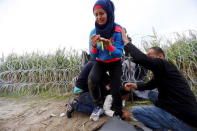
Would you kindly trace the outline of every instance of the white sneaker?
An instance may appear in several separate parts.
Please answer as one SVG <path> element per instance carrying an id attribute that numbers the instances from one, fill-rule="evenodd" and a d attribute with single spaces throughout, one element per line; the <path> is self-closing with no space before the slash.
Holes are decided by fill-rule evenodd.
<path id="1" fill-rule="evenodd" d="M 90 117 L 90 120 L 97 121 L 99 120 L 100 114 L 101 116 L 104 112 L 104 110 L 100 107 L 95 107 Z"/>

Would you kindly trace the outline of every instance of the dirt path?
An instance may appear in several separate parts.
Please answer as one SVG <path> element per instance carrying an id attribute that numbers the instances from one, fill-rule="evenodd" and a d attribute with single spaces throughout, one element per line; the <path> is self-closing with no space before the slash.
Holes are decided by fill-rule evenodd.
<path id="1" fill-rule="evenodd" d="M 109 118 L 105 117 L 103 117 L 97 122 L 93 122 L 89 120 L 89 116 L 86 115 L 81 113 L 75 113 L 73 118 L 69 119 L 65 116 L 61 117 L 60 115 L 61 113 L 65 113 L 65 104 L 69 101 L 67 100 L 58 99 L 34 98 L 10 98 L 0 97 L 0 131 L 13 131 L 11 130 L 18 131 L 46 131 L 44 130 L 51 131 L 88 131 L 96 129 L 98 127 L 104 123 Z M 51 117 L 49 116 L 53 114 L 57 116 Z"/>

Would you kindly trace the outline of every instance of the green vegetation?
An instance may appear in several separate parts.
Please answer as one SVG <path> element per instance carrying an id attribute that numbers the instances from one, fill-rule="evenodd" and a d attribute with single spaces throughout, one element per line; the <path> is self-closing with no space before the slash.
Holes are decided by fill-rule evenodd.
<path id="1" fill-rule="evenodd" d="M 22 55 L 18 55 L 13 53 L 4 59 L 4 57 L 0 58 L 0 96 L 9 96 L 7 95 L 16 96 L 46 96 L 59 97 L 63 98 L 68 96 L 68 92 L 70 92 L 73 86 L 73 78 L 79 73 L 81 65 L 81 60 L 80 56 L 77 51 L 72 49 L 68 50 L 64 49 L 59 49 L 53 54 L 47 54 L 47 55 L 37 52 Z M 196 96 L 197 94 L 197 32 L 193 31 L 189 31 L 182 33 L 175 33 L 169 36 L 173 36 L 170 40 L 169 37 L 160 36 L 153 30 L 153 34 L 142 38 L 142 43 L 145 50 L 153 46 L 159 46 L 164 49 L 168 60 L 175 64 L 180 70 L 187 79 Z"/>
<path id="2" fill-rule="evenodd" d="M 20 56 L 14 53 L 5 58 L 1 58 L 0 69 L 0 96 L 4 96 L 8 95 L 17 96 L 17 95 L 24 96 L 64 96 L 66 92 L 70 92 L 73 85 L 72 79 L 79 73 L 80 69 L 80 57 L 77 51 L 72 49 L 70 50 L 63 49 L 59 49 L 53 54 L 49 54 L 45 55 L 38 52 L 37 53 L 25 54 Z"/>

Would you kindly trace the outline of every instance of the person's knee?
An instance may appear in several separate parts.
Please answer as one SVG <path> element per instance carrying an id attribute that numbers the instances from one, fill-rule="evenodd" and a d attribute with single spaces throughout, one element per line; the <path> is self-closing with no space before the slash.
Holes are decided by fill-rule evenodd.
<path id="1" fill-rule="evenodd" d="M 158 92 L 156 91 L 151 91 L 148 93 L 148 97 L 152 102 L 156 102 L 158 98 Z"/>
<path id="2" fill-rule="evenodd" d="M 88 79 L 88 85 L 89 91 L 91 91 L 96 90 L 94 89 L 98 86 L 96 86 L 97 84 L 96 80 L 89 78 Z"/>
<path id="3" fill-rule="evenodd" d="M 98 78 L 94 77 L 93 75 L 89 75 L 88 78 L 88 87 L 90 85 L 94 85 L 92 84 L 97 85 L 99 82 Z"/>
<path id="4" fill-rule="evenodd" d="M 92 67 L 96 62 L 97 61 L 90 61 L 89 60 L 88 65 Z"/>
<path id="5" fill-rule="evenodd" d="M 148 97 L 152 97 L 155 96 L 153 97 L 158 96 L 158 91 L 151 90 L 148 94 Z"/>
<path id="6" fill-rule="evenodd" d="M 88 77 L 88 87 L 91 87 L 93 84 L 94 83 L 91 78 Z"/>
<path id="7" fill-rule="evenodd" d="M 94 66 L 95 62 L 96 61 L 87 61 L 89 62 L 85 64 L 84 68 L 89 69 L 87 70 L 92 70 L 90 69 Z"/>

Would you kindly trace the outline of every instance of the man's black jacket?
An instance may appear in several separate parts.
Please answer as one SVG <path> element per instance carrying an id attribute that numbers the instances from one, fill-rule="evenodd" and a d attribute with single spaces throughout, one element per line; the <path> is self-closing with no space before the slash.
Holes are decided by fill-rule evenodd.
<path id="1" fill-rule="evenodd" d="M 152 71 L 154 76 L 152 80 L 146 83 L 137 84 L 139 90 L 147 90 L 157 88 L 159 93 L 158 98 L 156 105 L 157 106 L 165 110 L 191 126 L 197 127 L 197 103 L 196 99 L 189 86 L 186 80 L 183 76 L 173 64 L 163 59 L 149 57 L 143 53 L 131 43 L 128 43 L 124 48 L 125 52 L 129 53 L 133 58 L 135 63 L 137 63 Z"/>

